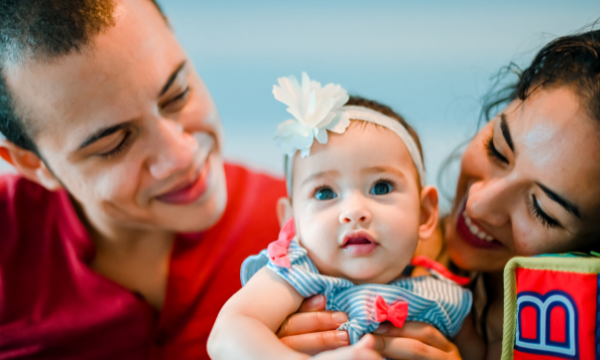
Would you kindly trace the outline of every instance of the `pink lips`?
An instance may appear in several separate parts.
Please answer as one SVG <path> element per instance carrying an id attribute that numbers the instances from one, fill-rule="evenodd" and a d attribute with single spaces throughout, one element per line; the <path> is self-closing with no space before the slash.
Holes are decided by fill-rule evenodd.
<path id="1" fill-rule="evenodd" d="M 495 240 L 489 242 L 481 239 L 470 231 L 463 215 L 466 205 L 466 200 L 461 207 L 458 213 L 457 221 L 456 226 L 457 231 L 461 238 L 465 240 L 466 243 L 476 248 L 489 249 L 497 249 L 503 246 L 499 241 Z"/>
<path id="2" fill-rule="evenodd" d="M 209 164 L 205 163 L 202 169 L 196 178 L 191 182 L 184 184 L 169 192 L 156 197 L 156 199 L 162 202 L 175 205 L 183 205 L 190 204 L 198 200 L 206 191 L 208 187 Z"/>
<path id="3" fill-rule="evenodd" d="M 358 230 L 347 233 L 344 237 L 342 247 L 344 251 L 348 252 L 354 255 L 366 255 L 372 253 L 376 249 L 378 245 L 372 237 L 366 231 L 362 230 Z"/>

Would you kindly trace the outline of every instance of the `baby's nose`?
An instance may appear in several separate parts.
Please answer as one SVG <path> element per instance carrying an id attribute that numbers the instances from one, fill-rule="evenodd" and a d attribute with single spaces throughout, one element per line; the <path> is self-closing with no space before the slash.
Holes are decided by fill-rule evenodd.
<path id="1" fill-rule="evenodd" d="M 359 223 L 363 224 L 371 222 L 371 214 L 366 208 L 362 207 L 353 207 L 355 208 L 348 209 L 342 212 L 339 219 L 341 224 L 354 223 Z"/>

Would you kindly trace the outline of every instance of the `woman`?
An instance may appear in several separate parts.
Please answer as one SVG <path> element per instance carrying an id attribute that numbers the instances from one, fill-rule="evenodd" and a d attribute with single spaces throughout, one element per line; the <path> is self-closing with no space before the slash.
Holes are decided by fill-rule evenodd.
<path id="1" fill-rule="evenodd" d="M 465 150 L 451 214 L 447 217 L 435 243 L 422 251 L 440 260 L 449 255 L 450 262 L 461 270 L 478 274 L 474 282 L 475 304 L 473 313 L 474 329 L 486 340 L 488 359 L 499 359 L 501 350 L 503 307 L 503 267 L 512 256 L 529 256 L 538 254 L 597 249 L 600 232 L 600 89 L 600 30 L 595 30 L 576 35 L 559 38 L 546 45 L 537 55 L 529 67 L 519 75 L 518 82 L 504 90 L 484 109 L 487 115 L 498 105 L 509 104 L 480 130 Z M 425 325 L 412 323 L 399 330 L 387 325 L 380 330 L 379 346 L 390 358 L 416 358 L 455 359 L 460 357 L 455 347 L 434 329 Z M 327 314 L 300 313 L 291 317 L 280 332 L 285 342 L 308 352 L 314 351 L 334 342 L 328 332 L 315 334 L 297 335 L 305 332 L 332 330 Z M 322 298 L 314 298 L 305 304 L 304 311 L 322 309 Z M 390 350 L 390 346 L 400 344 L 414 352 L 409 354 Z M 324 341 L 318 347 L 316 337 Z M 477 348 L 460 351 L 483 351 Z"/>

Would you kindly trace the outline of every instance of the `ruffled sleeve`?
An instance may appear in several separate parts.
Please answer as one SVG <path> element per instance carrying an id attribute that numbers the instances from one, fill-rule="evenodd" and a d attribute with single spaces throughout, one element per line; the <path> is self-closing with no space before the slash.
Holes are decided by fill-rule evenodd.
<path id="1" fill-rule="evenodd" d="M 243 285 L 245 285 L 255 273 L 265 266 L 284 279 L 304 297 L 309 297 L 318 294 L 324 294 L 329 286 L 327 281 L 323 281 L 323 276 L 319 274 L 318 270 L 312 261 L 308 258 L 306 250 L 300 246 L 296 241 L 290 243 L 287 254 L 290 261 L 290 267 L 280 266 L 276 264 L 269 258 L 267 250 L 263 250 L 260 254 L 247 258 L 242 265 L 241 276 Z"/>

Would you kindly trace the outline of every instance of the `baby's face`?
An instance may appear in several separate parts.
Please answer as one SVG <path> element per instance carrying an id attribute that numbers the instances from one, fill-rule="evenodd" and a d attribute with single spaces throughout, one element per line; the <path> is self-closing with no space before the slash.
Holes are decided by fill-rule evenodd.
<path id="1" fill-rule="evenodd" d="M 302 158 L 297 154 L 294 160 L 292 209 L 298 236 L 301 243 L 321 273 L 328 275 L 346 278 L 356 283 L 386 283 L 398 277 L 413 255 L 418 242 L 421 212 L 421 204 L 417 172 L 405 144 L 396 134 L 385 128 L 362 122 L 354 121 L 343 135 L 329 133 L 328 144 L 314 144 L 308 157 Z"/>

